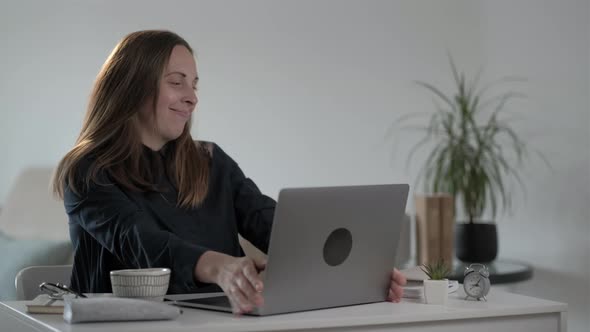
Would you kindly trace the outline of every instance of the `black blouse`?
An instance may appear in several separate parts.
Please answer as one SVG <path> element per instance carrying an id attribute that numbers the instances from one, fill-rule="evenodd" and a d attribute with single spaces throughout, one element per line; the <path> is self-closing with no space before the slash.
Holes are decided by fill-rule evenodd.
<path id="1" fill-rule="evenodd" d="M 211 250 L 238 257 L 244 255 L 238 240 L 238 233 L 262 251 L 267 252 L 276 201 L 262 194 L 253 181 L 245 176 L 236 162 L 214 143 L 207 143 L 212 145 L 208 194 L 198 208 L 183 209 L 176 206 L 178 192 L 163 171 L 155 182 L 165 191 L 136 192 L 128 190 L 116 184 L 106 175 L 99 174 L 99 181 L 108 185 L 92 184 L 84 194 L 77 195 L 66 187 L 64 203 L 69 219 L 70 235 L 75 254 L 70 286 L 76 291 L 96 293 L 112 292 L 109 274 L 111 270 L 134 268 L 167 267 L 172 270 L 168 294 L 199 292 L 206 285 L 194 279 L 194 268 L 201 255 L 206 251 Z M 143 158 L 148 161 L 146 167 L 153 167 L 156 161 L 160 166 L 166 152 L 157 152 L 145 147 Z"/>

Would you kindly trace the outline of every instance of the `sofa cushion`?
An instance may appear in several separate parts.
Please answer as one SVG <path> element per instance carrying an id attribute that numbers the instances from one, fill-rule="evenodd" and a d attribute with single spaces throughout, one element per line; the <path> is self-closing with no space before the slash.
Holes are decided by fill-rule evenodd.
<path id="1" fill-rule="evenodd" d="M 3 233 L 0 233 L 0 254 L 2 258 L 0 260 L 0 300 L 16 300 L 15 278 L 16 274 L 22 269 L 29 266 L 38 265 L 55 265 L 66 264 L 70 260 L 72 252 L 71 242 L 67 241 L 35 239 L 18 239 L 10 237 Z"/>

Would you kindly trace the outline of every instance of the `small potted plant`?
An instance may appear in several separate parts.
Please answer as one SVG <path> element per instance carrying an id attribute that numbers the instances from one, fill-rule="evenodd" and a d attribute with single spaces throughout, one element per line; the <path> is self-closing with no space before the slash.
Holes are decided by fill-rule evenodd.
<path id="1" fill-rule="evenodd" d="M 424 280 L 424 294 L 426 301 L 426 303 L 444 305 L 447 303 L 448 293 L 448 281 L 447 277 L 450 273 L 450 270 L 445 262 L 441 260 L 437 261 L 438 262 L 423 264 L 421 267 L 422 271 L 430 278 Z"/>

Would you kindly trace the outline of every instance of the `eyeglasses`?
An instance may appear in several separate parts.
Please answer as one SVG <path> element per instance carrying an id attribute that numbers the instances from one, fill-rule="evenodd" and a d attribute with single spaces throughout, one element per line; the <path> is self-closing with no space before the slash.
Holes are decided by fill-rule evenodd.
<path id="1" fill-rule="evenodd" d="M 58 300 L 62 300 L 65 295 L 73 294 L 76 298 L 80 297 L 82 298 L 86 298 L 86 296 L 71 289 L 67 286 L 63 284 L 59 283 L 54 283 L 44 282 L 39 285 L 40 291 L 46 294 L 48 294 L 51 299 Z"/>

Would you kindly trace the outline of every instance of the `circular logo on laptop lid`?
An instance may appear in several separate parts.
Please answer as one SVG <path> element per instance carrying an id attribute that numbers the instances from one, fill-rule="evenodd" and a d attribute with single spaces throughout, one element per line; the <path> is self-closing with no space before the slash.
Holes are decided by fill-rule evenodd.
<path id="1" fill-rule="evenodd" d="M 326 263 L 331 266 L 336 266 L 342 264 L 346 260 L 350 253 L 352 248 L 352 236 L 349 230 L 343 228 L 339 228 L 331 232 L 326 241 L 324 245 L 323 252 L 323 256 Z"/>

